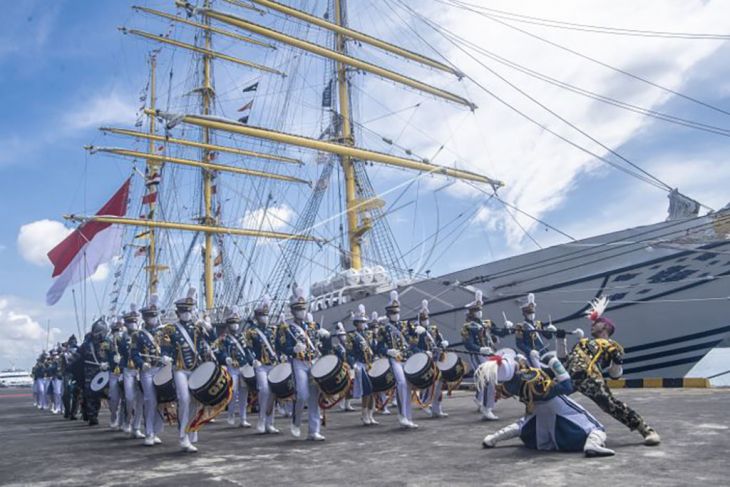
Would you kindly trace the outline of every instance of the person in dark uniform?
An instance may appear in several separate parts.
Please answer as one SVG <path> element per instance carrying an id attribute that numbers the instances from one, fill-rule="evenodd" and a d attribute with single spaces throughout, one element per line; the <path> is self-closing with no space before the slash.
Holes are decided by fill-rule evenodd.
<path id="1" fill-rule="evenodd" d="M 80 353 L 84 366 L 84 387 L 83 391 L 84 399 L 84 409 L 85 417 L 90 427 L 98 425 L 98 415 L 101 402 L 101 398 L 98 393 L 91 390 L 90 386 L 95 375 L 100 371 L 105 371 L 109 369 L 109 365 L 106 361 L 109 350 L 109 344 L 106 338 L 109 331 L 108 326 L 103 317 L 100 318 L 92 325 L 91 332 L 87 334 L 81 347 Z"/>

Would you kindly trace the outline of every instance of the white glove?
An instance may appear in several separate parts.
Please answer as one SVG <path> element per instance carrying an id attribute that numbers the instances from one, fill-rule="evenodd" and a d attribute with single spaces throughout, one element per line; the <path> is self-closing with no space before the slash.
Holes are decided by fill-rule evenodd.
<path id="1" fill-rule="evenodd" d="M 432 359 L 433 355 L 432 351 L 426 351 L 425 353 L 427 354 L 430 359 L 431 357 Z"/>
<path id="2" fill-rule="evenodd" d="M 511 330 L 514 326 L 513 322 L 506 320 L 504 324 L 504 327 Z"/>
<path id="3" fill-rule="evenodd" d="M 557 333 L 557 328 L 553 325 L 551 324 L 546 327 L 545 328 L 546 331 L 555 333 L 556 331 Z"/>
<path id="4" fill-rule="evenodd" d="M 449 346 L 449 342 L 446 340 L 442 340 L 440 344 L 441 348 L 447 348 Z"/>
<path id="5" fill-rule="evenodd" d="M 254 360 L 253 365 L 254 368 L 257 368 L 262 366 L 262 363 L 258 360 Z"/>
<path id="6" fill-rule="evenodd" d="M 388 349 L 387 351 L 387 355 L 392 358 L 396 358 L 397 357 L 399 353 L 398 350 L 394 349 Z"/>
<path id="7" fill-rule="evenodd" d="M 483 355 L 488 355 L 493 353 L 493 350 L 489 347 L 481 347 L 479 351 L 480 354 Z"/>
<path id="8" fill-rule="evenodd" d="M 415 333 L 420 336 L 426 332 L 426 330 L 423 326 L 419 325 L 415 328 Z"/>
<path id="9" fill-rule="evenodd" d="M 118 353 L 113 356 L 113 361 L 118 364 L 121 363 L 121 357 Z"/>
<path id="10" fill-rule="evenodd" d="M 172 363 L 172 358 L 168 356 L 162 356 L 162 358 L 161 360 L 163 364 L 168 365 Z"/>
<path id="11" fill-rule="evenodd" d="M 579 339 L 582 339 L 584 337 L 584 333 L 582 329 L 578 328 L 574 330 L 573 330 L 572 334 L 577 335 Z"/>
<path id="12" fill-rule="evenodd" d="M 317 333 L 318 333 L 318 336 L 322 339 L 326 339 L 330 337 L 330 332 L 323 328 L 320 328 Z"/>
<path id="13" fill-rule="evenodd" d="M 150 370 L 151 366 L 149 363 L 145 362 L 142 365 L 142 369 L 143 371 L 147 371 Z"/>
<path id="14" fill-rule="evenodd" d="M 101 362 L 100 365 L 100 369 L 103 371 L 105 371 L 109 369 L 109 364 L 106 362 Z"/>
<path id="15" fill-rule="evenodd" d="M 302 353 L 306 351 L 306 346 L 304 343 L 300 342 L 298 342 L 293 348 L 294 353 L 298 353 L 296 354 Z"/>
<path id="16" fill-rule="evenodd" d="M 232 358 L 230 357 L 226 357 L 225 361 L 227 366 L 232 366 L 233 362 Z"/>

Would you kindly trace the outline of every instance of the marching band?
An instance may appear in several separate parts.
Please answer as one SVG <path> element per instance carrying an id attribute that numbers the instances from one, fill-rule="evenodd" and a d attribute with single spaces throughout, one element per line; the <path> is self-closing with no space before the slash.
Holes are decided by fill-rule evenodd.
<path id="1" fill-rule="evenodd" d="M 523 418 L 484 437 L 482 447 L 491 448 L 501 441 L 519 437 L 528 449 L 582 451 L 589 457 L 614 455 L 606 446 L 605 426 L 568 396 L 577 391 L 594 401 L 604 411 L 642 436 L 646 445 L 659 445 L 660 436 L 637 412 L 613 396 L 603 375 L 618 378 L 622 375 L 623 347 L 611 338 L 616 326 L 604 313 L 609 300 L 597 297 L 586 314 L 591 324 L 591 337 L 584 337 L 583 330 L 565 331 L 535 319 L 537 304 L 532 292 L 522 300 L 523 321 L 515 324 L 504 318 L 503 328 L 483 317 L 484 303 L 481 290 L 465 307 L 466 319 L 461 331 L 461 348 L 450 345 L 430 316 L 428 300 L 423 300 L 416 321 L 402 321 L 398 292 L 392 290 L 382 318 L 375 312 L 369 317 L 363 304 L 351 313 L 351 330 L 338 321 L 330 332 L 312 318 L 304 291 L 296 286 L 289 301 L 290 319 L 270 320 L 271 302 L 266 295 L 254 306 L 252 318 L 244 324 L 237 308 L 225 309 L 222 319 L 214 327 L 207 316 L 197 316 L 195 288 L 174 303 L 177 322 L 164 323 L 156 294 L 140 311 L 132 304 L 128 312 L 111 320 L 111 330 L 104 317 L 95 321 L 79 347 L 75 335 L 47 353 L 41 353 L 32 372 L 34 405 L 75 421 L 79 413 L 90 426 L 97 425 L 102 399 L 109 405 L 112 430 L 122 431 L 151 447 L 162 443 L 160 436 L 165 423 L 178 426 L 180 450 L 196 453 L 199 429 L 227 409 L 227 424 L 249 429 L 249 414 L 257 413 L 256 433 L 278 434 L 274 422 L 276 410 L 290 417 L 290 434 L 299 439 L 305 413 L 308 441 L 325 441 L 321 429 L 327 411 L 339 403 L 344 410 L 353 410 L 350 400 L 360 401 L 362 425 L 370 427 L 380 424 L 373 416 L 377 410 L 386 415 L 393 399 L 401 429 L 416 429 L 411 408 L 414 403 L 431 418 L 448 418 L 443 406 L 444 392 L 458 388 L 470 368 L 473 374 L 478 410 L 483 420 L 497 421 L 494 411 L 496 400 L 513 397 L 526 406 Z M 567 345 L 568 335 L 579 338 L 571 350 Z M 514 335 L 514 348 L 506 347 L 504 341 Z M 555 351 L 551 351 L 547 340 L 555 338 Z"/>

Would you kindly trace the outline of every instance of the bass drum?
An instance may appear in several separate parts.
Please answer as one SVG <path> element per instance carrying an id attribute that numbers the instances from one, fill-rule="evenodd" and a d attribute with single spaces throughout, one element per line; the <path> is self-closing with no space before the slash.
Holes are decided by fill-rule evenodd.
<path id="1" fill-rule="evenodd" d="M 432 386 L 438 378 L 433 366 L 433 360 L 425 352 L 420 352 L 411 356 L 405 363 L 403 368 L 406 379 L 412 386 L 418 389 L 426 389 Z"/>
<path id="2" fill-rule="evenodd" d="M 239 369 L 239 373 L 243 378 L 246 384 L 249 391 L 257 391 L 257 383 L 255 371 L 254 366 L 247 364 Z"/>
<path id="3" fill-rule="evenodd" d="M 372 389 L 374 393 L 386 391 L 394 387 L 396 383 L 394 375 L 391 369 L 390 363 L 388 358 L 379 358 L 373 362 L 371 367 L 367 372 L 369 378 L 372 385 Z"/>
<path id="4" fill-rule="evenodd" d="M 296 390 L 291 364 L 287 362 L 276 365 L 270 370 L 267 378 L 270 389 L 278 399 L 285 399 L 290 397 L 295 394 Z"/>
<path id="5" fill-rule="evenodd" d="M 311 373 L 314 380 L 322 391 L 326 394 L 333 396 L 339 394 L 347 388 L 349 384 L 349 372 L 348 368 L 342 360 L 336 355 L 325 355 L 316 360 L 311 367 Z"/>
<path id="6" fill-rule="evenodd" d="M 436 363 L 437 368 L 440 370 L 442 378 L 447 382 L 457 382 L 462 379 L 466 371 L 465 365 L 462 359 L 454 352 L 447 351 L 442 354 L 440 359 Z"/>
<path id="7" fill-rule="evenodd" d="M 208 406 L 216 406 L 225 400 L 227 396 L 229 387 L 232 387 L 232 380 L 229 374 L 220 366 L 216 363 L 212 362 L 205 362 L 196 368 L 191 374 L 188 380 L 188 386 L 193 396 L 201 403 Z"/>
<path id="8" fill-rule="evenodd" d="M 90 385 L 90 390 L 95 394 L 100 397 L 108 399 L 109 397 L 109 389 L 110 371 L 99 371 L 92 379 Z"/>
<path id="9" fill-rule="evenodd" d="M 172 402 L 176 400 L 176 392 L 172 368 L 172 364 L 167 364 L 160 369 L 153 377 L 153 383 L 155 390 L 158 404 Z"/>

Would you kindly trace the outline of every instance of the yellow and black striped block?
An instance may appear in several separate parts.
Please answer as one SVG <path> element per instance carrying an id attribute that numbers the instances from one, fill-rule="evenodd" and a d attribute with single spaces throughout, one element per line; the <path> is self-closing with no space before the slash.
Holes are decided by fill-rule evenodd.
<path id="1" fill-rule="evenodd" d="M 644 378 L 642 379 L 612 379 L 606 380 L 610 388 L 707 388 L 711 387 L 709 379 L 703 378 Z"/>

